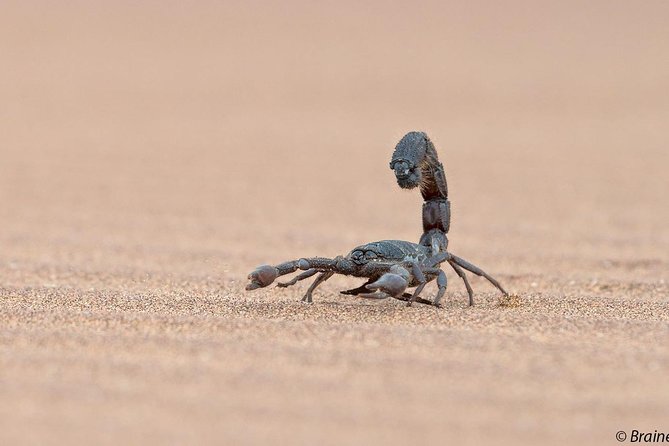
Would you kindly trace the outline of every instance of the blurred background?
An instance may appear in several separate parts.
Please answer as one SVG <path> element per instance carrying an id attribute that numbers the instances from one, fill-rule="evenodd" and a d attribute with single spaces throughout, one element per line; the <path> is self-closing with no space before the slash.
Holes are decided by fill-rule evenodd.
<path id="1" fill-rule="evenodd" d="M 144 231 L 153 232 L 167 214 L 180 220 L 178 227 L 160 228 L 172 240 L 208 225 L 215 239 L 240 240 L 257 221 L 264 220 L 254 238 L 271 245 L 278 235 L 270 222 L 290 220 L 295 236 L 320 238 L 334 229 L 353 230 L 359 240 L 389 237 L 416 239 L 420 229 L 420 202 L 416 194 L 399 191 L 386 164 L 398 139 L 409 130 L 424 130 L 433 138 L 446 165 L 454 209 L 453 244 L 502 237 L 485 250 L 505 252 L 507 243 L 561 239 L 560 253 L 568 256 L 578 242 L 596 246 L 606 234 L 616 238 L 621 255 L 667 243 L 665 215 L 657 211 L 669 189 L 665 172 L 669 154 L 666 132 L 669 110 L 668 13 L 667 2 L 426 2 L 401 4 L 378 2 L 83 2 L 9 2 L 2 2 L 1 146 L 5 222 L 11 225 L 48 218 L 77 229 L 77 238 L 101 225 L 98 242 L 144 245 Z M 112 239 L 117 232 L 125 232 L 121 241 Z M 301 248 L 314 246 L 311 238 Z"/>
<path id="2" fill-rule="evenodd" d="M 275 321 L 276 307 L 238 315 L 239 305 L 284 305 L 284 317 L 313 319 L 313 330 L 334 328 L 296 304 L 301 290 L 249 295 L 242 292 L 246 273 L 257 264 L 315 255 L 334 256 L 364 242 L 389 238 L 418 240 L 421 230 L 419 193 L 399 190 L 388 165 L 395 144 L 409 130 L 424 130 L 430 135 L 446 168 L 452 204 L 451 250 L 493 272 L 514 292 L 547 300 L 591 293 L 600 298 L 652 302 L 650 313 L 666 321 L 668 246 L 669 3 L 665 1 L 442 1 L 436 2 L 268 1 L 1 1 L 0 8 L 0 271 L 5 323 L 0 352 L 0 414 L 14 426 L 10 439 L 25 439 L 27 425 L 38 443 L 51 433 L 96 432 L 126 432 L 125 440 L 203 439 L 179 434 L 231 412 L 257 436 L 237 431 L 230 439 L 263 441 L 297 427 L 285 421 L 264 430 L 252 420 L 281 416 L 263 411 L 263 393 L 253 394 L 244 371 L 230 372 L 215 340 L 231 334 L 231 327 L 187 334 L 202 321 Z M 599 404 L 616 386 L 631 382 L 636 375 L 615 375 L 584 404 L 602 414 L 573 419 L 580 403 L 567 397 L 557 408 L 540 396 L 556 377 L 536 371 L 527 375 L 542 384 L 533 391 L 518 385 L 496 397 L 472 392 L 436 405 L 453 416 L 449 436 L 420 418 L 434 404 L 408 388 L 390 400 L 358 399 L 357 421 L 346 418 L 345 400 L 324 408 L 300 438 L 313 440 L 320 432 L 357 432 L 359 439 L 386 438 L 372 426 L 377 415 L 393 426 L 398 412 L 409 403 L 414 433 L 392 431 L 398 440 L 423 431 L 426 439 L 472 439 L 466 415 L 453 415 L 456 407 L 469 407 L 462 414 L 484 413 L 478 434 L 506 432 L 509 441 L 588 434 L 613 440 L 615 430 L 592 427 L 624 411 L 624 398 Z M 394 303 L 383 302 L 366 311 L 397 311 L 373 322 L 425 335 Z M 563 380 L 562 394 L 576 395 L 587 381 L 594 385 L 600 364 L 585 365 L 582 371 Z M 211 393 L 239 387 L 242 407 L 197 405 Z M 231 356 L 259 367 L 269 358 L 253 353 L 253 343 Z M 350 302 L 336 294 L 350 279 L 323 286 L 326 302 Z M 200 418 L 184 421 L 181 406 L 185 398 L 194 407 L 209 407 Z M 305 396 L 304 405 L 288 406 L 295 419 L 323 405 Z M 645 388 L 629 390 L 641 407 L 651 399 L 652 373 Z M 109 365 L 127 344 L 144 346 L 125 362 Z M 664 369 L 668 356 L 665 350 L 637 360 Z M 562 433 L 542 425 L 542 417 L 561 419 L 573 429 Z M 505 432 L 505 413 L 511 407 L 526 417 Z M 453 280 L 454 310 L 464 311 L 464 289 Z M 477 377 L 484 381 L 514 363 L 501 360 Z M 106 403 L 105 421 L 89 419 L 82 411 Z M 474 283 L 484 302 L 493 305 L 494 292 L 478 279 Z M 203 356 L 219 358 L 222 367 L 213 371 L 198 362 Z M 174 341 L 179 354 L 160 349 L 164 336 Z M 269 399 L 278 405 L 295 390 L 291 387 Z M 320 384 L 328 388 L 342 377 L 328 374 Z M 593 322 L 582 330 L 601 330 L 613 340 L 616 336 Z M 167 334 L 176 325 L 186 338 Z M 199 388 L 184 377 L 200 375 Z M 171 420 L 181 420 L 184 429 L 170 428 Z M 166 402 L 151 399 L 164 390 Z M 247 335 L 267 328 L 249 326 Z M 474 355 L 462 363 L 476 367 Z"/>

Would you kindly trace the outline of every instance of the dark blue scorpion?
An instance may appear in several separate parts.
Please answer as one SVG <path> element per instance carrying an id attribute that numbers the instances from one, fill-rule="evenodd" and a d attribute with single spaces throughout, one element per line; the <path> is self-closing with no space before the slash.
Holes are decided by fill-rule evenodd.
<path id="1" fill-rule="evenodd" d="M 419 188 L 425 202 L 423 206 L 423 233 L 418 244 L 397 240 L 387 240 L 369 243 L 355 248 L 345 256 L 338 256 L 333 259 L 317 257 L 294 260 L 275 265 L 261 265 L 248 275 L 250 282 L 246 287 L 247 291 L 271 285 L 278 277 L 300 270 L 304 271 L 287 282 L 278 282 L 278 287 L 287 287 L 318 274 L 302 299 L 305 302 L 312 302 L 312 295 L 316 288 L 335 274 L 366 278 L 368 282 L 357 288 L 341 292 L 345 294 L 368 298 L 383 299 L 390 297 L 406 301 L 411 305 L 414 301 L 439 307 L 447 286 L 447 277 L 440 264 L 447 262 L 464 282 L 469 296 L 469 304 L 473 306 L 473 292 L 464 270 L 486 278 L 505 295 L 509 295 L 498 281 L 476 266 L 446 251 L 448 240 L 447 235 L 450 225 L 450 203 L 448 199 L 448 190 L 443 166 L 439 161 L 435 147 L 424 132 L 410 132 L 402 138 L 396 147 L 390 165 L 395 174 L 399 186 L 405 189 Z M 438 291 L 432 302 L 419 296 L 426 284 L 436 279 Z M 406 293 L 407 288 L 414 288 L 414 293 Z"/>

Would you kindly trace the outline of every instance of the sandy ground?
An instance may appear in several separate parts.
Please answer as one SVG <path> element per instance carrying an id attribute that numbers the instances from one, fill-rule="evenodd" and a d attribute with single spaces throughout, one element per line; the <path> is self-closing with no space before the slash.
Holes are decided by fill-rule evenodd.
<path id="1" fill-rule="evenodd" d="M 404 7 L 387 3 L 323 3 L 51 2 L 0 2 L 0 444 L 614 444 L 617 430 L 669 431 L 669 178 L 669 3 L 660 1 L 426 3 Z M 245 275 L 258 264 L 315 255 L 334 256 L 364 242 L 389 238 L 419 239 L 421 201 L 417 192 L 400 191 L 387 164 L 395 144 L 407 130 L 426 130 L 436 143 L 447 171 L 453 207 L 450 250 L 495 274 L 519 298 L 504 306 L 492 286 L 475 277 L 476 306 L 469 308 L 463 286 L 452 273 L 445 308 L 407 307 L 396 301 L 368 302 L 337 294 L 360 281 L 340 276 L 324 284 L 310 306 L 298 302 L 307 285 L 245 293 Z"/>

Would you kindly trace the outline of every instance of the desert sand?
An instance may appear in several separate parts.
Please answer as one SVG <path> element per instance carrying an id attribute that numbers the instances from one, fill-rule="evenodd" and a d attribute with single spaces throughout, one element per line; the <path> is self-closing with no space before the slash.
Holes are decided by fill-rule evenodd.
<path id="1" fill-rule="evenodd" d="M 0 11 L 0 444 L 616 444 L 616 431 L 669 431 L 669 175 L 669 5 L 666 1 L 444 2 L 399 5 L 388 2 L 70 2 L 2 1 Z M 313 306 L 298 301 L 309 284 L 245 292 L 246 276 L 256 265 L 310 256 L 336 256 L 364 242 L 391 238 L 417 241 L 421 232 L 419 193 L 399 190 L 388 165 L 395 143 L 410 129 L 429 133 L 446 168 L 453 214 L 449 249 L 495 275 L 517 298 L 505 301 L 484 279 L 472 278 L 476 302 L 469 308 L 463 284 L 449 271 L 449 289 L 443 309 L 394 301 L 368 301 L 338 294 L 361 280 L 335 277 L 317 290 Z"/>

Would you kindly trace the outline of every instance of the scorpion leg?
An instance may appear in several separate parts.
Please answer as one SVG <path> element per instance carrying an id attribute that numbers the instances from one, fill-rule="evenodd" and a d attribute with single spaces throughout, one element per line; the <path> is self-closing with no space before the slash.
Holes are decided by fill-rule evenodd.
<path id="1" fill-rule="evenodd" d="M 421 283 L 415 290 L 407 302 L 407 306 L 412 306 L 412 304 L 418 297 L 418 296 L 422 291 L 426 285 L 426 283 Z"/>
<path id="2" fill-rule="evenodd" d="M 508 292 L 500 285 L 498 281 L 488 274 L 476 266 L 452 254 L 451 256 L 452 261 L 463 268 L 479 276 L 483 276 L 497 288 L 506 296 L 508 296 Z"/>
<path id="3" fill-rule="evenodd" d="M 299 281 L 309 278 L 316 274 L 319 271 L 315 269 L 310 269 L 306 271 L 294 277 L 294 278 L 287 282 L 281 282 L 277 283 L 277 287 L 281 287 L 283 288 L 288 287 L 294 285 Z"/>
<path id="4" fill-rule="evenodd" d="M 449 265 L 453 268 L 458 275 L 460 277 L 461 277 L 464 282 L 469 298 L 469 306 L 473 306 L 474 303 L 473 298 L 473 291 L 465 274 L 463 270 L 455 263 L 451 261 L 449 261 Z"/>
<path id="5" fill-rule="evenodd" d="M 438 292 L 435 298 L 433 305 L 437 307 L 441 307 L 440 301 L 445 293 L 447 288 L 447 277 L 444 271 L 441 269 L 437 278 Z"/>
<path id="6" fill-rule="evenodd" d="M 312 303 L 313 301 L 312 294 L 315 289 L 321 284 L 327 280 L 335 274 L 331 271 L 325 271 L 320 274 L 310 286 L 302 299 L 302 302 Z"/>
<path id="7" fill-rule="evenodd" d="M 414 302 L 422 304 L 431 305 L 434 303 L 430 301 L 419 296 L 418 296 L 414 298 Z M 403 295 L 398 297 L 392 296 L 399 300 L 407 302 L 412 296 L 412 294 L 408 293 L 403 293 Z"/>
<path id="8" fill-rule="evenodd" d="M 411 298 L 407 302 L 407 306 L 411 306 L 413 302 L 419 295 L 427 284 L 427 280 L 420 267 L 417 262 L 412 262 L 412 272 L 416 280 L 420 283 L 415 290 Z"/>

